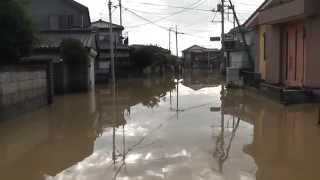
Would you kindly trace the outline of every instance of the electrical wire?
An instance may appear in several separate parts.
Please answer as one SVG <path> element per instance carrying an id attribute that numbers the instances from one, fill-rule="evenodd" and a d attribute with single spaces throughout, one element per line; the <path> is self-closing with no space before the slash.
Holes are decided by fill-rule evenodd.
<path id="1" fill-rule="evenodd" d="M 166 27 L 155 23 L 155 22 L 148 19 L 140 15 L 133 11 L 128 8 L 124 8 L 124 9 L 132 14 L 137 17 L 145 21 L 149 22 L 149 23 L 154 25 L 162 29 L 167 31 L 171 31 L 171 28 Z M 189 33 L 182 32 L 178 32 L 178 34 L 186 35 L 189 36 L 197 38 L 206 38 L 208 37 L 203 37 L 194 35 Z"/>
<path id="2" fill-rule="evenodd" d="M 214 10 L 204 9 L 196 8 L 186 7 L 180 6 L 176 6 L 161 4 L 154 3 L 144 2 L 134 2 L 130 1 L 133 3 L 135 3 L 145 5 L 157 7 L 162 6 L 160 7 L 174 8 L 178 9 L 191 10 L 200 11 L 211 12 Z"/>
<path id="3" fill-rule="evenodd" d="M 190 9 L 186 9 L 179 11 L 168 15 L 168 16 L 163 17 L 156 20 L 152 21 L 154 23 L 159 22 L 172 17 L 179 14 L 183 13 L 190 10 Z M 204 0 L 199 0 L 191 5 L 191 9 L 192 9 L 195 8 L 196 8 L 206 2 L 206 0 L 202 1 Z M 152 22 L 150 22 L 146 23 L 137 25 L 129 26 L 126 28 L 136 28 L 150 24 Z M 132 12 L 133 10 L 134 12 L 134 10 L 130 8 Z"/>
<path id="4" fill-rule="evenodd" d="M 124 10 L 125 10 L 131 14 L 147 22 L 147 23 L 131 26 L 125 27 L 128 28 L 136 28 L 151 24 L 166 31 L 170 31 L 171 29 L 167 27 L 157 24 L 157 22 L 159 22 L 171 17 L 175 15 L 177 15 L 187 11 L 196 10 L 198 10 L 208 12 L 215 12 L 213 19 L 213 23 L 216 18 L 218 14 L 218 12 L 213 10 L 209 10 L 201 9 L 197 8 L 200 6 L 204 3 L 208 1 L 205 0 L 199 0 L 194 3 L 190 5 L 190 7 L 175 6 L 160 4 L 144 2 L 134 2 L 137 3 L 151 6 L 155 6 L 159 7 L 160 6 L 165 7 L 182 9 L 183 10 L 172 13 L 167 16 L 155 20 L 151 20 L 139 14 L 139 10 L 137 10 L 132 8 L 124 7 L 123 5 Z M 189 36 L 196 38 L 209 38 L 195 35 L 190 33 L 180 33 L 182 32 L 178 33 L 181 34 Z M 140 13 L 148 13 L 152 14 L 152 12 L 140 11 Z M 249 13 L 243 12 L 239 12 L 236 14 L 247 14 Z M 247 4 L 245 3 L 238 3 L 241 4 Z"/>
<path id="5" fill-rule="evenodd" d="M 244 3 L 245 2 L 234 1 L 234 4 L 238 4 L 246 6 L 249 6 L 256 7 L 260 5 L 258 4 Z"/>
<path id="6" fill-rule="evenodd" d="M 124 9 L 132 14 L 137 17 L 143 20 L 148 22 L 148 24 L 152 24 L 158 27 L 167 31 L 169 31 L 169 27 L 168 29 L 167 27 L 156 24 L 155 22 L 148 19 L 140 15 L 133 11 L 128 8 L 123 7 L 125 8 Z M 128 28 L 127 26 L 126 28 Z"/>

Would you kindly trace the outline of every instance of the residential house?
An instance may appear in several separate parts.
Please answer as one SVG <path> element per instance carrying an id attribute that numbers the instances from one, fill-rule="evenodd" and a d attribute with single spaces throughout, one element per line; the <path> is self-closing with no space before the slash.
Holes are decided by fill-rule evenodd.
<path id="1" fill-rule="evenodd" d="M 310 95 L 318 94 L 320 86 L 320 79 L 317 77 L 320 66 L 319 58 L 320 54 L 318 47 L 320 35 L 320 18 L 319 16 L 320 2 L 316 0 L 266 0 L 252 16 L 248 19 L 246 26 L 257 30 L 257 41 L 258 46 L 256 71 L 261 74 L 261 78 L 264 82 L 261 84 L 263 89 L 275 90 L 280 92 L 280 97 L 296 92 L 290 99 L 294 98 L 302 94 L 309 99 Z M 310 99 L 315 99 L 312 95 Z"/>
<path id="2" fill-rule="evenodd" d="M 227 58 L 226 66 L 231 68 L 244 69 L 251 69 L 254 65 L 255 61 L 256 45 L 256 33 L 254 30 L 250 30 L 243 27 L 240 28 L 238 27 L 228 31 L 230 32 L 225 35 L 225 47 L 226 53 L 225 55 Z M 247 47 L 246 46 L 243 39 L 243 35 L 244 35 L 247 45 Z M 249 50 L 249 54 L 248 52 L 246 48 Z"/>
<path id="3" fill-rule="evenodd" d="M 94 60 L 96 55 L 95 38 L 90 28 L 90 17 L 88 8 L 77 2 L 72 0 L 30 0 L 27 8 L 30 13 L 33 20 L 39 33 L 37 35 L 38 41 L 34 47 L 33 56 L 25 58 L 28 61 L 50 61 L 54 63 L 53 77 L 54 81 L 54 87 L 55 93 L 61 93 L 73 91 L 79 91 L 92 89 L 95 81 L 94 76 Z M 87 63 L 78 63 L 68 64 L 60 57 L 60 44 L 67 39 L 79 40 L 86 49 L 88 53 L 89 59 Z"/>
<path id="4" fill-rule="evenodd" d="M 244 83 L 255 86 L 259 86 L 261 79 L 263 82 L 266 78 L 266 63 L 265 56 L 266 58 L 265 47 L 265 34 L 267 25 L 259 24 L 259 17 L 261 10 L 265 8 L 270 2 L 266 1 L 257 8 L 257 9 L 244 23 L 241 28 L 237 27 L 229 31 L 225 36 L 226 53 L 225 55 L 227 71 L 227 81 L 233 83 L 238 83 L 243 84 L 244 79 Z M 245 38 L 247 44 L 245 46 L 244 42 L 243 37 Z"/>
<path id="5" fill-rule="evenodd" d="M 257 9 L 246 21 L 243 25 L 244 28 L 250 31 L 254 31 L 255 35 L 256 47 L 255 46 L 256 52 L 251 56 L 256 59 L 254 65 L 255 73 L 259 74 L 260 79 L 263 81 L 267 80 L 266 79 L 266 56 L 267 58 L 266 49 L 266 33 L 268 26 L 267 24 L 260 24 L 259 22 L 259 18 L 262 11 L 264 9 L 269 5 L 271 1 L 270 0 L 268 1 L 264 1 Z"/>
<path id="6" fill-rule="evenodd" d="M 111 26 L 112 25 L 108 22 L 101 20 L 101 19 L 95 22 L 92 22 L 91 27 L 95 33 L 96 38 L 97 42 L 97 49 L 98 55 L 96 59 L 96 64 L 95 69 L 97 82 L 105 82 L 108 78 L 111 69 L 110 47 L 110 35 L 109 31 Z M 128 38 L 123 37 L 123 33 L 124 27 L 116 24 L 112 24 L 113 36 L 114 54 L 115 52 L 115 66 L 117 74 L 120 71 L 126 68 L 130 67 L 129 49 L 128 42 Z"/>
<path id="7" fill-rule="evenodd" d="M 226 71 L 227 82 L 231 84 L 238 85 L 242 85 L 244 80 L 250 78 L 255 78 L 256 75 L 253 70 L 256 62 L 256 34 L 257 32 L 253 29 L 249 29 L 243 26 L 237 27 L 230 30 L 225 36 L 225 43 L 224 45 L 225 49 L 224 60 L 225 58 L 224 67 Z"/>
<path id="8" fill-rule="evenodd" d="M 183 56 L 185 67 L 193 69 L 206 68 L 214 68 L 219 66 L 218 63 L 220 59 L 221 55 L 221 51 L 217 49 L 210 49 L 202 47 L 197 45 L 194 45 L 184 50 L 183 51 Z"/>
<path id="9" fill-rule="evenodd" d="M 266 83 L 282 85 L 286 87 L 311 88 L 316 88 L 320 87 L 320 80 L 317 76 L 320 65 L 318 59 L 320 55 L 317 45 L 319 42 L 320 29 L 319 4 L 318 0 L 297 0 L 281 2 L 274 0 L 269 2 L 269 4 L 261 13 L 259 17 L 259 23 L 269 25 L 266 30 L 265 34 L 266 38 L 266 58 Z"/>

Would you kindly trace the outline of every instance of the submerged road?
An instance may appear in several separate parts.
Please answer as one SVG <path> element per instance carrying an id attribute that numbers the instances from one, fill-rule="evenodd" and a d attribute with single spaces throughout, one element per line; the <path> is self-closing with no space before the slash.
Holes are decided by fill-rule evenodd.
<path id="1" fill-rule="evenodd" d="M 114 179 L 123 180 L 274 180 L 299 180 L 303 179 L 314 180 L 320 179 L 318 168 L 320 164 L 320 128 L 317 124 L 319 117 L 320 106 L 316 104 L 299 105 L 286 107 L 251 92 L 243 90 L 231 90 L 225 89 L 220 79 L 213 75 L 201 75 L 197 74 L 186 77 L 178 84 L 172 79 L 167 78 L 132 79 L 119 80 L 115 95 L 110 87 L 104 86 L 98 87 L 95 91 L 88 94 L 76 94 L 59 97 L 53 106 L 44 108 L 12 120 L 5 120 L 0 122 L 0 179 L 21 180 L 110 180 Z"/>

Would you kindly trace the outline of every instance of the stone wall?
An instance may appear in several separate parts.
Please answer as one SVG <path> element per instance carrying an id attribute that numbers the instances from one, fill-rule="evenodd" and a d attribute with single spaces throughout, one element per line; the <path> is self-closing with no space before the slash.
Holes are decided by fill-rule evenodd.
<path id="1" fill-rule="evenodd" d="M 16 116 L 20 114 L 28 112 L 43 106 L 48 103 L 47 88 L 47 74 L 45 68 L 37 67 L 15 67 L 10 68 L 1 68 L 0 71 L 0 119 L 4 119 Z"/>

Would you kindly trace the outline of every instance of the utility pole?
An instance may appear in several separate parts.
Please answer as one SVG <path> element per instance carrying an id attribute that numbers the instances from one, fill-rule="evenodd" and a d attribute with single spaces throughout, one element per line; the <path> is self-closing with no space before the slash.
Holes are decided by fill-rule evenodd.
<path id="1" fill-rule="evenodd" d="M 225 48 L 224 46 L 225 40 L 225 20 L 224 13 L 225 15 L 224 7 L 225 9 L 225 4 L 224 0 L 221 0 L 221 5 L 220 9 L 221 15 L 221 22 L 222 24 L 221 29 L 222 27 L 221 32 L 221 37 L 222 51 L 224 57 Z"/>
<path id="2" fill-rule="evenodd" d="M 123 26 L 122 13 L 122 0 L 119 0 L 119 4 L 120 14 L 120 25 Z"/>
<path id="3" fill-rule="evenodd" d="M 109 29 L 110 41 L 110 53 L 111 65 L 112 81 L 115 86 L 115 64 L 114 59 L 115 61 L 114 56 L 114 41 L 113 32 L 112 15 L 112 4 L 111 0 L 109 0 L 108 6 L 109 8 L 109 21 L 110 25 Z"/>
<path id="4" fill-rule="evenodd" d="M 169 50 L 171 54 L 171 28 L 169 28 Z"/>
<path id="5" fill-rule="evenodd" d="M 185 34 L 181 32 L 178 32 L 178 28 L 176 24 L 175 29 L 176 43 L 176 55 L 178 59 L 179 55 L 178 42 L 178 35 L 181 34 Z M 180 72 L 181 68 L 179 63 L 178 66 L 178 71 L 180 77 Z"/>
<path id="6" fill-rule="evenodd" d="M 178 57 L 179 56 L 178 47 L 178 29 L 176 24 L 176 32 L 175 30 L 176 36 L 176 56 Z"/>
<path id="7" fill-rule="evenodd" d="M 232 9 L 234 17 L 236 21 L 238 28 L 239 26 L 239 31 L 241 35 L 245 48 L 245 49 L 247 53 L 249 58 L 249 62 L 252 67 L 254 68 L 254 64 L 253 59 L 251 55 L 249 47 L 247 41 L 245 37 L 245 35 L 243 31 L 242 25 L 241 25 L 237 15 L 233 4 L 231 0 L 228 0 L 230 5 L 231 10 Z"/>

